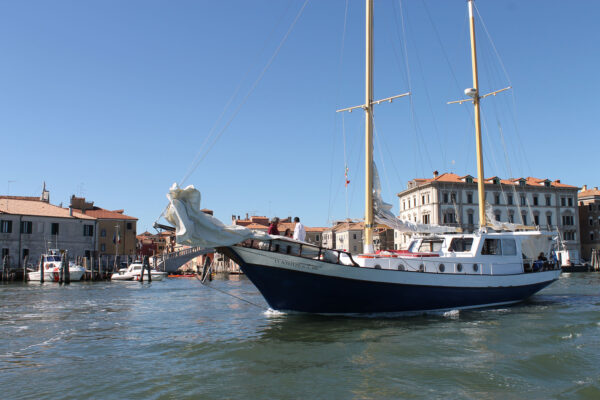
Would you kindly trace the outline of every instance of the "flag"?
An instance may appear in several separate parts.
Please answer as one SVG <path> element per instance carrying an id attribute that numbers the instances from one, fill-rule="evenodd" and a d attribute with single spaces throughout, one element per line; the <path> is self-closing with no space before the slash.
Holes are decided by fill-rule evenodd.
<path id="1" fill-rule="evenodd" d="M 348 170 L 349 170 L 347 166 L 345 168 L 345 187 L 347 187 L 350 182 L 350 180 L 348 178 Z"/>
<path id="2" fill-rule="evenodd" d="M 120 234 L 116 232 L 115 232 L 113 236 L 113 243 L 116 244 L 121 242 Z"/>

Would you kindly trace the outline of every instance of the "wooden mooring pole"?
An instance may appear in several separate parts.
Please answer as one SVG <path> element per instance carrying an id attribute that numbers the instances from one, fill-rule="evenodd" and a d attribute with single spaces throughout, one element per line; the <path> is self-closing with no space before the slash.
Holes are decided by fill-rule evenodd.
<path id="1" fill-rule="evenodd" d="M 28 277 L 27 274 L 28 256 L 27 254 L 24 258 L 23 263 L 23 282 L 27 282 Z"/>
<path id="2" fill-rule="evenodd" d="M 64 283 L 66 284 L 70 284 L 70 273 L 69 256 L 68 252 L 65 252 L 65 254 L 63 258 L 65 259 L 64 266 L 65 266 L 64 275 Z"/>
<path id="3" fill-rule="evenodd" d="M 40 283 L 44 283 L 44 270 L 43 259 L 43 255 L 41 255 L 40 258 L 39 265 L 40 279 Z"/>

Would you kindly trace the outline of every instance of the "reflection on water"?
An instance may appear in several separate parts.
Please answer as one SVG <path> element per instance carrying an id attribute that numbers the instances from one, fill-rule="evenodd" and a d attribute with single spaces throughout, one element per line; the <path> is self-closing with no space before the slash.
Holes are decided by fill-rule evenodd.
<path id="1" fill-rule="evenodd" d="M 440 313 L 405 317 L 316 316 L 268 311 L 266 303 L 244 276 L 219 277 L 209 285 L 255 303 L 260 308 L 202 286 L 196 279 L 171 279 L 150 284 L 133 282 L 75 283 L 67 286 L 14 284 L 0 286 L 0 382 L 4 391 L 3 398 L 90 398 L 295 398 L 306 397 L 329 398 L 536 398 L 559 397 L 598 398 L 600 367 L 600 274 L 574 274 L 562 279 L 525 303 L 507 308 Z"/>

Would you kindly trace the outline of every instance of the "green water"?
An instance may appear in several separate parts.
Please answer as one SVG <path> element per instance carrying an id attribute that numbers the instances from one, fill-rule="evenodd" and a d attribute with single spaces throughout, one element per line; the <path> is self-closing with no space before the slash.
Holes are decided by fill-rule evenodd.
<path id="1" fill-rule="evenodd" d="M 275 314 L 202 286 L 196 279 L 173 279 L 149 284 L 131 282 L 79 283 L 63 286 L 56 284 L 13 284 L 0 286 L 0 396 L 4 399 L 36 398 L 169 399 L 316 399 L 600 399 L 600 273 L 563 275 L 560 280 L 522 305 L 492 310 L 465 311 L 405 318 L 378 318 L 332 317 Z M 214 280 L 211 285 L 266 307 L 264 301 L 247 279 L 238 276 Z"/>

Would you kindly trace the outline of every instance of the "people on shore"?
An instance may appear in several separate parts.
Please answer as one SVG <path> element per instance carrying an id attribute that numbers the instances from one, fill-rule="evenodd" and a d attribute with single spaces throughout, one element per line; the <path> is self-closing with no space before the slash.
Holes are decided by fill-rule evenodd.
<path id="1" fill-rule="evenodd" d="M 294 240 L 305 241 L 306 235 L 305 227 L 304 226 L 300 221 L 299 217 L 294 217 L 294 221 L 296 224 L 294 230 L 293 238 Z"/>

